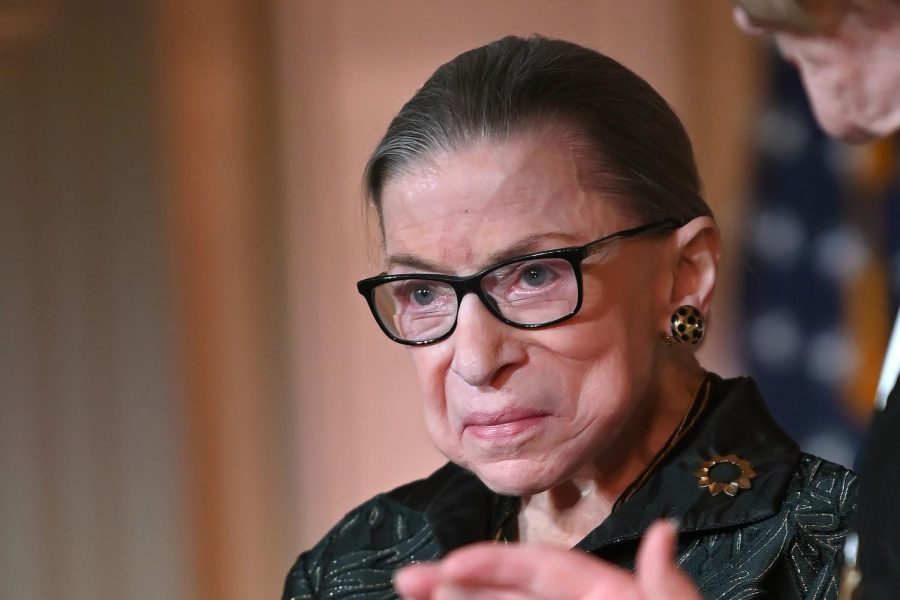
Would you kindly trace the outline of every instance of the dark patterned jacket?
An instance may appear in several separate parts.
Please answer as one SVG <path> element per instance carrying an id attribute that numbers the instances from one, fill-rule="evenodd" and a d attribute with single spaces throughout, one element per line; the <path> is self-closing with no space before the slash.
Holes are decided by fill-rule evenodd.
<path id="1" fill-rule="evenodd" d="M 801 452 L 794 441 L 775 424 L 750 379 L 723 380 L 711 374 L 709 395 L 684 433 L 673 439 L 603 521 L 575 547 L 631 570 L 642 532 L 658 517 L 676 517 L 681 521 L 677 564 L 693 578 L 706 599 L 776 598 L 781 599 L 837 598 L 837 559 L 856 505 L 856 476 L 842 467 Z M 428 477 L 375 497 L 349 513 L 313 549 L 301 555 L 287 576 L 283 599 L 396 599 L 390 579 L 394 570 L 411 562 L 434 560 L 465 544 L 490 539 L 518 512 L 518 500 L 492 493 L 473 474 L 449 463 Z M 729 455 L 748 462 L 755 473 L 748 489 L 739 488 L 733 497 L 724 492 L 713 496 L 708 487 L 699 487 L 698 470 L 713 457 Z M 710 470 L 711 482 L 738 481 L 740 468 L 725 463 Z"/>

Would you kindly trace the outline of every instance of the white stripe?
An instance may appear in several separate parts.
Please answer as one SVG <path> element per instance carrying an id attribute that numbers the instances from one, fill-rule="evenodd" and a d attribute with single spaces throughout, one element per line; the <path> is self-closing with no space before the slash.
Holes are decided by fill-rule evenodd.
<path id="1" fill-rule="evenodd" d="M 885 408 L 889 395 L 895 384 L 900 374 L 900 312 L 898 312 L 894 325 L 879 380 L 875 400 L 875 408 L 880 411 Z"/>

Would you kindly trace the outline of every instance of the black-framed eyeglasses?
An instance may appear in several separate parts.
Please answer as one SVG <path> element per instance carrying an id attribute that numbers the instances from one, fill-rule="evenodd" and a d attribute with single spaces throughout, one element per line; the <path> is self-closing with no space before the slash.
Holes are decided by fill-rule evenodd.
<path id="1" fill-rule="evenodd" d="M 390 339 L 402 344 L 423 345 L 439 342 L 452 334 L 456 327 L 459 306 L 465 294 L 474 293 L 497 319 L 516 328 L 531 329 L 549 326 L 573 317 L 581 309 L 583 294 L 581 263 L 612 241 L 654 233 L 661 233 L 682 226 L 678 221 L 666 220 L 616 232 L 584 245 L 538 252 L 502 261 L 470 276 L 457 276 L 425 273 L 380 275 L 364 279 L 357 283 L 358 291 L 365 297 L 378 325 Z"/>

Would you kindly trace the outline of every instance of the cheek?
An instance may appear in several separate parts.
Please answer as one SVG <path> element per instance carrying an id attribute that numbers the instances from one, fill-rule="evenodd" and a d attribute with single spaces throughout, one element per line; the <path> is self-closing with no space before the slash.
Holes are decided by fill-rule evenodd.
<path id="1" fill-rule="evenodd" d="M 439 450 L 452 459 L 452 448 L 448 447 L 452 438 L 452 429 L 450 425 L 445 390 L 446 377 L 452 357 L 449 351 L 450 344 L 445 344 L 410 349 L 411 358 L 419 380 L 424 406 L 424 413 L 426 428 L 430 437 Z"/>
<path id="2" fill-rule="evenodd" d="M 595 421 L 606 421 L 621 411 L 621 406 L 626 403 L 624 399 L 630 396 L 631 382 L 645 375 L 642 366 L 649 362 L 643 352 L 645 345 L 637 343 L 628 331 L 627 323 L 615 318 L 596 321 L 587 319 L 553 331 L 547 331 L 540 344 L 532 353 L 535 365 L 540 364 L 542 376 L 553 383 L 547 387 L 553 390 L 560 416 L 580 429 Z"/>
<path id="3" fill-rule="evenodd" d="M 446 373 L 449 367 L 451 360 L 448 343 L 418 348 L 411 348 L 410 353 L 413 364 L 416 371 L 426 404 L 426 411 L 430 411 L 436 407 L 443 407 L 444 403 L 443 387 Z"/>
<path id="4" fill-rule="evenodd" d="M 612 319 L 608 322 L 577 324 L 567 332 L 560 332 L 559 340 L 547 340 L 544 347 L 553 357 L 555 375 L 559 380 L 560 387 L 565 389 L 567 396 L 578 402 L 577 409 L 579 413 L 593 405 L 594 399 L 602 399 L 601 403 L 609 407 L 619 402 L 609 394 L 630 389 L 629 382 L 637 378 L 645 377 L 646 366 L 650 362 L 647 345 L 639 342 L 625 321 Z"/>
<path id="5" fill-rule="evenodd" d="M 836 127 L 846 118 L 845 111 L 858 111 L 860 93 L 864 88 L 864 73 L 851 48 L 844 48 L 835 42 L 827 44 L 815 39 L 784 37 L 778 40 L 782 54 L 795 64 L 801 75 L 807 95 L 818 118 L 828 127 L 834 122 Z"/>
<path id="6" fill-rule="evenodd" d="M 599 354 L 627 354 L 636 346 L 646 346 L 653 336 L 656 319 L 651 280 L 637 286 L 623 277 L 620 284 L 607 283 L 603 284 L 597 281 L 586 282 L 582 309 L 573 321 L 579 331 L 576 336 L 571 336 L 570 351 L 585 358 Z"/>
<path id="7" fill-rule="evenodd" d="M 442 368 L 435 363 L 428 361 L 427 369 L 423 369 L 422 361 L 416 361 L 416 367 L 418 371 L 423 394 L 425 427 L 427 435 L 436 449 L 448 460 L 464 468 L 470 468 L 471 464 L 466 455 L 456 426 L 453 422 L 453 415 L 448 407 L 447 394 L 445 383 L 446 368 Z"/>
<path id="8" fill-rule="evenodd" d="M 617 444 L 624 432 L 630 429 L 640 411 L 639 399 L 644 397 L 653 376 L 655 353 L 653 340 L 646 340 L 635 333 L 635 328 L 646 327 L 646 323 L 612 318 L 597 323 L 585 323 L 584 332 L 569 336 L 569 340 L 581 341 L 579 349 L 570 349 L 564 365 L 568 373 L 561 369 L 558 386 L 564 393 L 558 400 L 568 407 L 563 411 L 568 424 L 565 429 L 568 441 L 564 442 L 568 451 L 587 460 Z"/>
<path id="9" fill-rule="evenodd" d="M 651 294 L 635 289 L 633 294 L 624 289 L 619 292 L 596 296 L 593 302 L 586 296 L 583 310 L 567 326 L 561 327 L 545 339 L 544 347 L 561 360 L 562 366 L 571 373 L 563 378 L 570 392 L 584 399 L 607 398 L 609 410 L 615 412 L 612 406 L 620 404 L 620 397 L 629 396 L 639 382 L 648 380 L 653 366 L 656 345 L 660 343 L 655 326 L 656 319 Z M 609 397 L 613 390 L 617 390 L 616 398 Z M 579 412 L 585 408 L 579 401 Z"/>

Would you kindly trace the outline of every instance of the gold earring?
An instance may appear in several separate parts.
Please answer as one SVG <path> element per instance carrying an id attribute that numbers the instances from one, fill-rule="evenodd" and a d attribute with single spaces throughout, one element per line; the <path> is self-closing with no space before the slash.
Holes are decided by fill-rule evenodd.
<path id="1" fill-rule="evenodd" d="M 698 309 L 691 305 L 682 305 L 673 312 L 671 319 L 671 335 L 663 334 L 663 341 L 668 345 L 673 345 L 676 343 L 687 343 L 696 344 L 701 340 L 705 332 L 705 321 L 702 315 Z"/>

